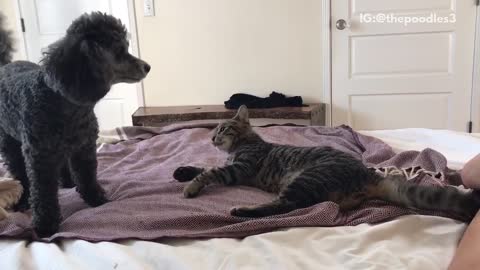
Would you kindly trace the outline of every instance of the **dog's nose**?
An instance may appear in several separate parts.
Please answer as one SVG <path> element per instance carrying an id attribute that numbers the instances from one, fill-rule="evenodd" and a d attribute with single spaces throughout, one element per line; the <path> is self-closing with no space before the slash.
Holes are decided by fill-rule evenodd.
<path id="1" fill-rule="evenodd" d="M 149 72 L 151 68 L 152 67 L 148 64 L 144 64 L 144 68 L 143 66 L 145 73 L 149 73 Z"/>

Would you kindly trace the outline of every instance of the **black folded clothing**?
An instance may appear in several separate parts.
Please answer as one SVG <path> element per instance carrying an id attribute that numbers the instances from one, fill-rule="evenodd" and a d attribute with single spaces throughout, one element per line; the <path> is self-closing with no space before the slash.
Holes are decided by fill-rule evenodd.
<path id="1" fill-rule="evenodd" d="M 237 94 L 232 95 L 229 100 L 224 102 L 226 109 L 238 109 L 241 105 L 245 105 L 249 108 L 264 108 L 287 107 L 303 107 L 303 102 L 302 97 L 298 96 L 291 97 L 287 97 L 283 94 L 275 92 L 272 92 L 269 97 L 263 98 L 243 93 Z"/>

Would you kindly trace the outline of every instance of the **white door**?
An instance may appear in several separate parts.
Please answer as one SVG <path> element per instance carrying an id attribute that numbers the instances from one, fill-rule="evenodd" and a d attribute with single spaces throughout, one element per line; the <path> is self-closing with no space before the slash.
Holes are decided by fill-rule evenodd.
<path id="1" fill-rule="evenodd" d="M 73 1 L 67 0 L 20 0 L 21 13 L 25 26 L 25 39 L 27 52 L 27 56 L 30 61 L 38 63 L 42 57 L 42 53 L 48 45 L 54 42 L 64 36 L 66 30 L 73 20 L 86 12 L 97 11 L 101 11 L 113 15 L 122 20 L 130 33 L 129 5 L 127 0 L 77 0 Z M 117 84 L 112 89 L 107 96 L 98 103 L 95 109 L 95 112 L 99 121 L 100 129 L 110 129 L 121 126 L 131 125 L 131 115 L 138 108 L 139 104 L 138 91 L 142 90 L 135 84 Z M 130 46 L 130 52 L 135 55 L 133 51 L 133 46 Z"/>
<path id="2" fill-rule="evenodd" d="M 388 129 L 417 127 L 466 131 L 470 119 L 473 57 L 474 53 L 475 17 L 476 0 L 333 0 L 332 5 L 332 121 L 334 125 L 347 124 L 356 129 Z M 346 21 L 347 25 L 342 25 L 341 19 Z M 417 23 L 406 23 L 410 20 Z"/>

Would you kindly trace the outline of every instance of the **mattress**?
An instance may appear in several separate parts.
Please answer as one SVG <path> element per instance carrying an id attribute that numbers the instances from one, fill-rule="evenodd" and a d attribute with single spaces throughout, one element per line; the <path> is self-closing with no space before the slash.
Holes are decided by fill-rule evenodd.
<path id="1" fill-rule="evenodd" d="M 363 224 L 351 227 L 309 228 L 291 228 L 247 237 L 243 239 L 169 240 L 154 242 L 131 240 L 112 242 L 91 243 L 80 240 L 64 240 L 54 244 L 34 242 L 30 243 L 24 240 L 0 240 L 0 269 L 446 269 L 454 253 L 457 244 L 466 227 L 463 223 L 451 219 L 431 216 L 410 215 L 377 225 Z M 460 169 L 466 161 L 480 152 L 480 140 L 478 136 L 448 131 L 420 129 L 405 129 L 388 131 L 370 131 L 361 133 L 380 138 L 392 146 L 395 151 L 412 150 L 420 150 L 427 147 L 433 148 L 446 156 L 450 167 Z"/>

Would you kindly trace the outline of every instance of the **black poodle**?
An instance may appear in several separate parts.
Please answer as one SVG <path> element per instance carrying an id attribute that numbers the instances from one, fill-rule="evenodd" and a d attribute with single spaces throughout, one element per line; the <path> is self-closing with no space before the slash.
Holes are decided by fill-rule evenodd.
<path id="1" fill-rule="evenodd" d="M 65 37 L 50 46 L 40 65 L 29 62 L 19 61 L 7 64 L 11 59 L 12 42 L 7 31 L 0 26 L 0 64 L 6 64 L 0 68 L 0 153 L 4 158 L 10 173 L 22 183 L 25 191 L 16 209 L 23 210 L 32 207 L 34 229 L 39 237 L 45 237 L 57 232 L 61 219 L 57 193 L 60 179 L 72 180 L 84 201 L 91 206 L 98 206 L 108 202 L 104 191 L 97 181 L 96 141 L 98 133 L 98 124 L 94 112 L 94 105 L 107 94 L 113 84 L 124 82 L 129 83 L 137 82 L 145 78 L 150 69 L 148 64 L 128 53 L 127 31 L 121 21 L 109 15 L 96 12 L 78 17 L 68 29 Z"/>

